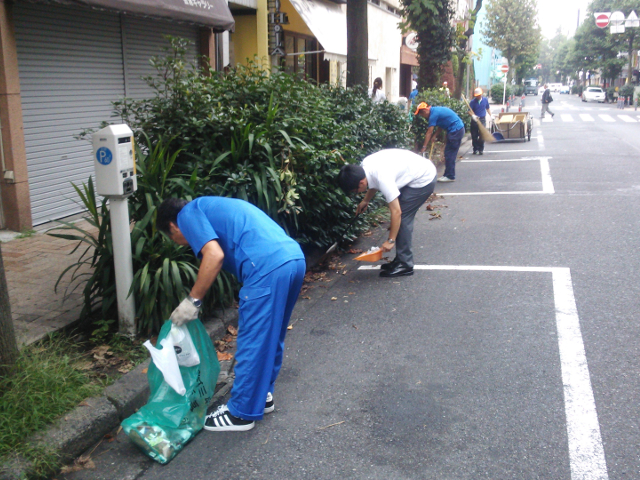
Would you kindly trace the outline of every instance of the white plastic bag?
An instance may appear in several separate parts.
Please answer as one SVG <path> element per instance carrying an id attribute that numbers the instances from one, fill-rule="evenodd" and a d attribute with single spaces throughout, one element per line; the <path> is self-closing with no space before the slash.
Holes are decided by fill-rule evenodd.
<path id="1" fill-rule="evenodd" d="M 174 347 L 173 337 L 171 334 L 160 341 L 162 349 L 156 349 L 148 339 L 143 345 L 149 350 L 153 361 L 157 368 L 161 371 L 165 381 L 171 387 L 180 395 L 185 395 L 186 391 L 180 370 L 176 353 Z"/>
<path id="2" fill-rule="evenodd" d="M 190 367 L 199 365 L 200 359 L 186 324 L 179 327 L 172 325 L 170 332 L 170 336 L 172 337 L 174 343 L 174 347 L 179 365 L 185 367 Z"/>

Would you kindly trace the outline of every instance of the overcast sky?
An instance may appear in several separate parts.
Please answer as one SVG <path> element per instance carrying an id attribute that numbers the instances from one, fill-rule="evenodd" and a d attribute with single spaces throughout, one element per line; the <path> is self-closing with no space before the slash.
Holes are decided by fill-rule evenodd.
<path id="1" fill-rule="evenodd" d="M 580 23 L 584 20 L 589 0 L 537 0 L 538 8 L 538 16 L 542 34 L 549 39 L 555 36 L 557 29 L 560 28 L 563 34 L 571 36 L 574 34 L 578 20 L 578 10 L 580 13 Z"/>

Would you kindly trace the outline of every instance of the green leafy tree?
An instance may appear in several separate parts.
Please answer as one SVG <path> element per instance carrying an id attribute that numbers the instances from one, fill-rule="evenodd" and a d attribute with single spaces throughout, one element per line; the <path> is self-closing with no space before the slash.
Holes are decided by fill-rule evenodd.
<path id="1" fill-rule="evenodd" d="M 455 54 L 458 66 L 458 74 L 456 77 L 456 83 L 454 93 L 454 98 L 461 98 L 461 94 L 463 89 L 463 83 L 465 76 L 461 73 L 464 66 L 471 62 L 471 52 L 468 50 L 469 38 L 474 34 L 478 11 L 482 8 L 483 0 L 476 0 L 474 9 L 470 11 L 467 19 L 467 25 L 465 30 L 465 23 L 459 23 L 456 27 L 456 37 Z"/>
<path id="2" fill-rule="evenodd" d="M 516 74 L 519 64 L 537 54 L 541 38 L 540 28 L 537 23 L 537 13 L 535 0 L 491 0 L 487 5 L 487 19 L 482 32 L 485 36 L 487 45 L 500 50 L 509 62 L 511 68 L 508 73 L 510 80 Z"/>
<path id="3" fill-rule="evenodd" d="M 640 48 L 640 32 L 638 28 L 626 28 L 624 33 L 611 33 L 609 28 L 598 28 L 595 24 L 593 13 L 598 12 L 607 12 L 622 11 L 627 17 L 631 11 L 640 11 L 640 0 L 593 0 L 588 7 L 588 19 L 577 29 L 575 37 L 575 43 L 569 53 L 568 63 L 575 71 L 599 71 L 604 78 L 610 80 L 618 78 L 626 62 L 628 62 L 628 80 L 631 81 L 632 69 L 632 60 L 634 52 Z M 620 53 L 627 54 L 626 60 Z"/>
<path id="4" fill-rule="evenodd" d="M 451 59 L 451 51 L 455 42 L 454 30 L 451 24 L 453 13 L 449 0 L 402 0 L 402 12 L 405 19 L 400 25 L 403 31 L 413 30 L 417 33 L 418 47 L 417 52 L 419 60 L 418 89 L 433 88 L 439 86 L 440 73 L 444 64 Z"/>

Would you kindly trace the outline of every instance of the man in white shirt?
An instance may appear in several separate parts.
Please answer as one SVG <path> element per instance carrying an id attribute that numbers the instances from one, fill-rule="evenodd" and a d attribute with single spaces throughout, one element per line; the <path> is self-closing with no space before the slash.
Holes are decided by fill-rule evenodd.
<path id="1" fill-rule="evenodd" d="M 396 256 L 393 262 L 382 266 L 380 276 L 385 277 L 393 277 L 413 275 L 412 235 L 414 218 L 418 210 L 433 192 L 436 182 L 436 169 L 432 162 L 410 151 L 401 149 L 387 149 L 365 157 L 361 165 L 349 164 L 342 167 L 338 177 L 338 184 L 346 194 L 367 192 L 357 208 L 356 214 L 363 212 L 378 191 L 383 194 L 391 212 L 391 222 L 388 240 L 381 247 L 384 252 L 390 252 L 396 245 Z"/>

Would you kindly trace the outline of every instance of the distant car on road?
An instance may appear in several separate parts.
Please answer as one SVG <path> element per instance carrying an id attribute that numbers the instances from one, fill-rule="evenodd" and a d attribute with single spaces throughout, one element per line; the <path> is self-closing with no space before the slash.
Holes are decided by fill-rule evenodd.
<path id="1" fill-rule="evenodd" d="M 605 100 L 605 93 L 602 88 L 598 87 L 587 87 L 582 94 L 582 102 L 592 101 L 596 101 L 602 104 Z"/>
<path id="2" fill-rule="evenodd" d="M 559 92 L 562 86 L 562 84 L 560 83 L 549 83 L 548 85 L 551 92 Z"/>
<path id="3" fill-rule="evenodd" d="M 563 85 L 560 89 L 560 94 L 570 94 L 570 87 L 565 85 Z"/>

